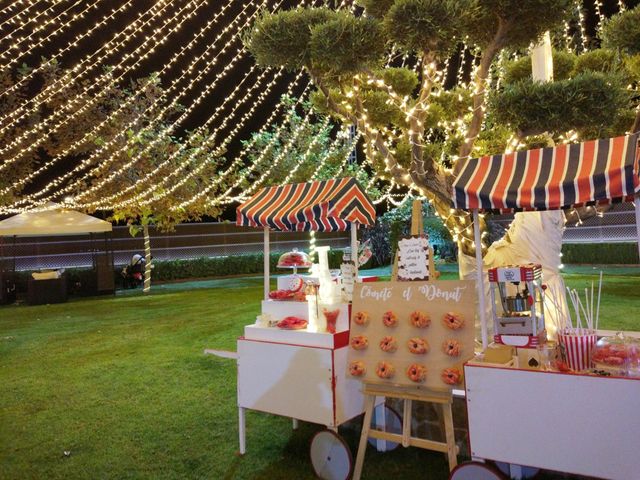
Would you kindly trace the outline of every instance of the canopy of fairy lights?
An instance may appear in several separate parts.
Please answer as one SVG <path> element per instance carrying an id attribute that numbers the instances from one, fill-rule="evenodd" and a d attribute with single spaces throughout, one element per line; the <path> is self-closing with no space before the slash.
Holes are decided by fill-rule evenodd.
<path id="1" fill-rule="evenodd" d="M 193 126 L 193 118 L 200 119 L 195 129 L 206 137 L 202 145 L 222 155 L 257 118 L 263 119 L 258 132 L 275 131 L 272 142 L 276 142 L 287 128 L 292 110 L 276 98 L 283 94 L 295 97 L 299 106 L 313 89 L 306 73 L 288 74 L 281 69 L 259 69 L 242 44 L 242 34 L 264 9 L 271 11 L 294 6 L 329 6 L 339 9 L 356 9 L 352 0 L 333 1 L 307 0 L 286 3 L 281 0 L 159 0 L 146 3 L 145 9 L 132 0 L 59 1 L 15 0 L 0 9 L 0 70 L 16 68 L 29 58 L 46 53 L 48 61 L 59 62 L 71 75 L 57 80 L 0 117 L 0 134 L 9 132 L 59 93 L 69 80 L 82 85 L 81 91 L 70 101 L 75 107 L 70 115 L 64 110 L 50 112 L 33 127 L 14 136 L 0 147 L 0 175 L 14 163 L 40 149 L 50 131 L 59 131 L 102 99 L 109 87 L 144 76 L 137 72 L 170 44 L 173 52 L 169 59 L 157 64 L 155 70 L 163 80 L 164 94 L 147 107 L 154 123 L 161 126 L 160 135 L 175 135 Z M 0 195 L 30 184 L 42 184 L 41 179 L 48 179 L 46 184 L 19 196 L 9 204 L 0 206 L 3 215 L 46 208 L 50 201 L 64 201 L 68 207 L 86 210 L 109 210 L 127 204 L 149 205 L 174 191 L 204 168 L 204 164 L 193 166 L 198 150 L 183 156 L 183 147 L 161 162 L 154 171 L 145 172 L 140 182 L 149 188 L 129 187 L 115 193 L 100 195 L 102 189 L 136 165 L 136 157 L 114 169 L 110 168 L 116 154 L 127 147 L 125 124 L 123 131 L 67 169 L 65 159 L 74 148 L 99 135 L 116 114 L 117 110 L 86 131 L 78 140 L 11 184 L 0 188 Z M 262 188 L 299 134 L 312 119 L 312 109 L 288 136 L 281 152 L 276 158 L 260 155 L 249 162 L 246 154 L 253 145 L 251 136 L 204 188 L 174 207 L 181 210 L 204 199 L 212 205 L 225 206 L 243 201 Z M 428 77 L 442 86 L 450 64 L 421 66 L 412 56 L 400 54 L 392 48 L 389 53 L 389 62 L 412 68 L 421 76 Z M 365 189 L 376 184 L 384 193 L 375 203 L 386 201 L 397 205 L 396 198 L 405 196 L 390 176 L 374 177 Z M 476 66 L 473 47 L 464 45 L 457 63 L 456 83 L 463 85 Z M 349 141 L 354 148 L 361 139 L 359 133 L 351 137 L 346 124 L 337 135 L 309 180 L 315 179 L 337 145 Z M 0 85 L 0 101 L 9 98 L 46 67 L 43 61 L 9 87 Z M 397 95 L 378 78 L 367 76 L 363 80 L 389 90 L 391 97 L 410 119 L 413 113 L 405 98 Z M 576 4 L 583 50 L 586 48 L 585 22 L 581 7 Z M 598 28 L 604 18 L 602 0 L 594 0 Z M 507 59 L 501 56 L 490 81 L 501 82 L 501 62 Z M 466 125 L 461 121 L 446 127 L 464 136 Z M 371 159 L 364 155 L 359 168 L 374 171 Z M 87 189 L 78 189 L 87 178 L 101 178 Z M 184 105 L 178 116 L 169 120 L 167 116 L 178 105 Z M 169 175 L 158 175 L 158 171 L 169 164 L 173 169 Z M 259 171 L 260 175 L 246 188 L 244 180 Z M 297 172 L 295 167 L 282 182 L 287 184 Z M 391 138 L 394 132 L 381 131 L 382 138 Z M 202 105 L 208 105 L 206 116 L 202 116 Z M 364 129 L 373 128 L 362 118 Z M 618 0 L 618 9 L 623 10 L 625 5 Z M 196 24 L 190 21 L 194 18 L 202 19 Z M 517 148 L 517 140 L 510 148 Z"/>

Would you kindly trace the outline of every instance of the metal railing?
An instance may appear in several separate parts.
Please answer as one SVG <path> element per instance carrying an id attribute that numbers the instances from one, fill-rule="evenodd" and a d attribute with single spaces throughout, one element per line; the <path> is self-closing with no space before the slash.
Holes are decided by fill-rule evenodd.
<path id="1" fill-rule="evenodd" d="M 613 205 L 611 209 L 600 216 L 596 215 L 583 219 L 577 222 L 566 223 L 563 235 L 563 243 L 569 244 L 590 243 L 635 243 L 637 239 L 634 206 L 631 202 Z M 501 215 L 492 217 L 489 221 L 503 229 L 507 229 L 513 220 L 513 215 Z"/>
<path id="2" fill-rule="evenodd" d="M 263 252 L 263 235 L 262 230 L 237 227 L 231 223 L 206 222 L 208 223 L 182 224 L 177 226 L 175 232 L 165 233 L 151 229 L 151 242 L 152 254 L 155 260 L 191 259 L 205 257 L 215 257 Z M 66 236 L 36 237 L 15 238 L 11 237 L 0 238 L 3 243 L 1 256 L 4 264 L 15 262 L 15 270 L 31 270 L 49 268 L 73 268 L 92 267 L 92 251 L 97 244 L 92 244 L 89 235 L 72 237 Z M 113 238 L 111 242 L 114 252 L 114 265 L 128 264 L 134 254 L 143 254 L 143 239 L 141 235 L 131 237 L 128 227 L 116 226 L 113 230 Z M 309 232 L 272 232 L 270 246 L 271 252 L 286 251 L 296 248 L 308 250 L 309 244 Z M 333 248 L 344 248 L 349 246 L 349 232 L 336 232 L 334 233 L 316 233 L 316 245 L 329 245 Z"/>

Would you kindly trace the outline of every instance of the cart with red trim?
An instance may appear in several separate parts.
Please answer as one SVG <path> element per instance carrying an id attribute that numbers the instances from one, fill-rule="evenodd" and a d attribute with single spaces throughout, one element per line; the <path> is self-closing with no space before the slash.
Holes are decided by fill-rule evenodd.
<path id="1" fill-rule="evenodd" d="M 469 424 L 470 451 L 476 460 L 490 459 L 512 464 L 514 478 L 522 478 L 524 466 L 537 467 L 570 473 L 616 479 L 638 478 L 637 433 L 640 429 L 638 410 L 640 394 L 640 379 L 631 377 L 611 377 L 514 368 L 471 361 L 465 367 L 466 396 Z M 454 208 L 473 210 L 476 241 L 479 245 L 478 210 L 511 211 L 556 209 L 635 199 L 636 219 L 640 252 L 640 182 L 638 165 L 640 161 L 640 134 L 626 136 L 468 160 L 462 167 L 454 185 Z M 452 471 L 452 480 L 500 478 L 495 473 L 473 461 Z M 485 350 L 488 342 L 484 303 L 484 278 L 480 249 L 477 249 L 477 276 L 483 343 Z"/>
<path id="2" fill-rule="evenodd" d="M 326 426 L 327 430 L 319 432 L 312 440 L 310 450 L 313 467 L 318 477 L 330 479 L 347 479 L 352 472 L 352 457 L 349 448 L 337 432 L 337 427 L 364 412 L 364 398 L 360 391 L 360 382 L 349 378 L 346 371 L 349 334 L 349 304 L 341 305 L 335 333 L 289 330 L 249 324 L 237 343 L 239 429 L 240 453 L 245 454 L 245 410 L 249 409 L 293 418 L 294 429 L 301 420 Z M 303 318 L 307 315 L 307 303 L 273 300 L 269 298 L 269 234 L 270 230 L 285 231 L 351 231 L 351 252 L 357 252 L 356 238 L 358 225 L 372 225 L 375 220 L 375 209 L 361 186 L 352 178 L 338 179 L 264 188 L 237 208 L 237 225 L 264 229 L 264 298 L 261 309 L 278 319 L 291 314 Z M 400 420 L 396 413 L 383 407 L 378 409 L 378 424 L 386 423 L 388 428 L 399 428 Z"/>

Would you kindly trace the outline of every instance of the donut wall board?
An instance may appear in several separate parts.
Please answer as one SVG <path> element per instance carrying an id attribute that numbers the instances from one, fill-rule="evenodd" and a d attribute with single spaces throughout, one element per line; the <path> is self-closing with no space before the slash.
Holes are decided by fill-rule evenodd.
<path id="1" fill-rule="evenodd" d="M 348 375 L 372 383 L 383 383 L 407 386 L 423 386 L 439 390 L 459 387 L 462 383 L 462 364 L 474 356 L 474 336 L 476 290 L 474 281 L 434 281 L 430 282 L 376 282 L 356 284 L 353 299 L 348 360 Z"/>

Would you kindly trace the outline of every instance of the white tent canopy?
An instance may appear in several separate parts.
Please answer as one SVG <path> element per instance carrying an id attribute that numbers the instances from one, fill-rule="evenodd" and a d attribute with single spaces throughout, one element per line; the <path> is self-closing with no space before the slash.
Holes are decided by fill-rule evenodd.
<path id="1" fill-rule="evenodd" d="M 46 210 L 25 212 L 0 221 L 0 236 L 25 236 L 78 235 L 92 233 L 111 232 L 113 227 L 111 223 L 73 210 L 69 210 L 60 205 L 49 203 Z"/>

